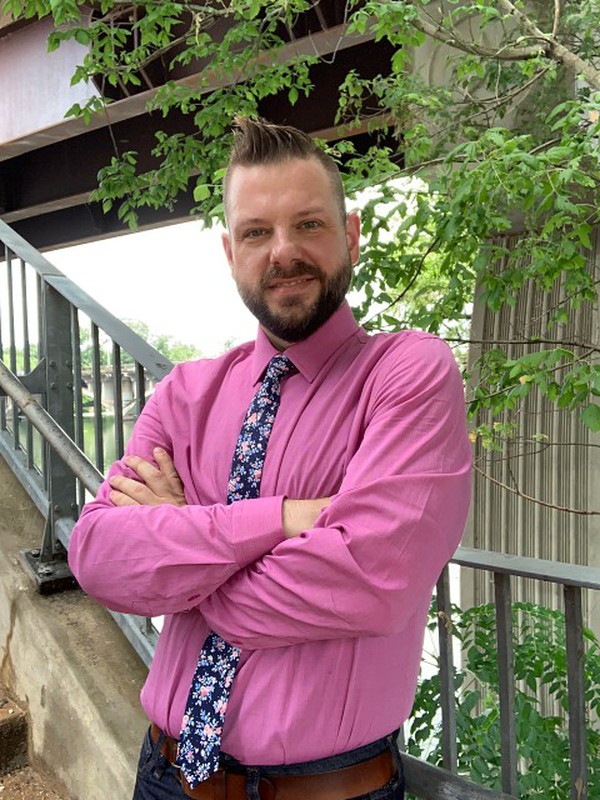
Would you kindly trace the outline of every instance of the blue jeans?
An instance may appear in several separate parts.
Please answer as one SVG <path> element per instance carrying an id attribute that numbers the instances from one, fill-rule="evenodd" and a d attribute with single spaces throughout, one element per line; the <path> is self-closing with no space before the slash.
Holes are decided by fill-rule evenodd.
<path id="1" fill-rule="evenodd" d="M 347 799 L 351 800 L 404 800 L 404 784 L 400 756 L 396 743 L 396 738 L 393 734 L 386 738 L 352 751 L 329 758 L 297 764 L 254 769 L 250 771 L 259 775 L 261 770 L 266 774 L 276 775 L 289 774 L 310 774 L 315 772 L 333 770 L 365 760 L 380 753 L 386 746 L 390 747 L 399 771 L 388 784 L 372 792 Z M 140 755 L 136 783 L 132 800 L 187 800 L 179 781 L 178 770 L 171 766 L 160 751 L 161 742 L 153 743 L 148 730 L 144 740 Z M 260 800 L 256 790 L 252 788 L 253 781 L 249 778 L 247 791 L 249 800 Z M 237 763 L 234 759 L 222 754 L 222 765 L 235 767 Z"/>

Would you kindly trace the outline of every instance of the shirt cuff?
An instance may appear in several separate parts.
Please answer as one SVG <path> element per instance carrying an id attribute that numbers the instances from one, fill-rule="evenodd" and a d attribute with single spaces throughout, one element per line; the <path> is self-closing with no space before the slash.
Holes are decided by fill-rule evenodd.
<path id="1" fill-rule="evenodd" d="M 284 495 L 273 497 L 261 497 L 253 499 L 237 501 L 231 505 L 232 516 L 231 523 L 232 527 L 233 547 L 240 568 L 244 567 L 266 554 L 285 539 L 282 518 L 282 507 Z"/>

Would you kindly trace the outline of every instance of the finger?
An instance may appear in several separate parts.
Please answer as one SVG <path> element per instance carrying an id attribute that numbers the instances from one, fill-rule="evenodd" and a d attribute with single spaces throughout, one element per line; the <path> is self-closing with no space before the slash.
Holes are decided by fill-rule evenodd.
<path id="1" fill-rule="evenodd" d="M 141 482 L 121 475 L 110 477 L 109 481 L 111 488 L 128 497 L 137 504 L 146 505 L 160 502 L 154 491 Z"/>
<path id="2" fill-rule="evenodd" d="M 175 477 L 171 477 L 148 461 L 136 455 L 129 455 L 123 459 L 126 465 L 133 470 L 148 488 L 152 494 L 140 494 L 134 489 L 134 498 L 142 504 L 156 504 L 161 502 L 161 498 L 165 498 L 174 492 L 179 495 L 183 494 L 181 484 L 173 465 L 171 471 Z"/>
<path id="3" fill-rule="evenodd" d="M 167 451 L 160 447 L 156 447 L 153 451 L 153 454 L 159 469 L 163 476 L 168 479 L 171 483 L 179 488 L 181 485 L 181 481 L 173 461 L 167 452 Z"/>
<path id="4" fill-rule="evenodd" d="M 138 505 L 140 504 L 127 495 L 115 490 L 111 490 L 109 493 L 109 498 L 114 505 L 119 507 L 123 506 Z"/>
<path id="5" fill-rule="evenodd" d="M 124 463 L 138 475 L 143 481 L 147 483 L 157 478 L 160 478 L 160 471 L 152 464 L 146 460 L 136 455 L 128 455 L 123 458 Z"/>

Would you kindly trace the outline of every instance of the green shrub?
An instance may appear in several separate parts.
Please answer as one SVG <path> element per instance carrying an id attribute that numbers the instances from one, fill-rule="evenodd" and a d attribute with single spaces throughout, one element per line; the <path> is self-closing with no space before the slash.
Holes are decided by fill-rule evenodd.
<path id="1" fill-rule="evenodd" d="M 532 604 L 514 603 L 513 608 L 514 668 L 517 685 L 515 702 L 517 751 L 519 762 L 519 792 L 521 798 L 543 798 L 547 800 L 570 800 L 568 721 L 567 712 L 567 692 L 565 618 L 563 613 Z M 490 789 L 501 790 L 500 721 L 495 612 L 492 603 L 465 610 L 453 609 L 453 635 L 461 642 L 462 662 L 454 673 L 457 708 L 458 773 Z M 439 674 L 420 679 L 412 715 L 406 749 L 410 754 L 441 766 L 442 760 L 440 740 L 441 723 Z M 600 643 L 593 633 L 586 629 L 583 633 L 586 647 L 585 668 L 585 693 L 588 715 L 587 735 L 589 782 L 589 798 L 600 796 Z M 432 610 L 430 628 L 437 627 L 436 613 Z"/>

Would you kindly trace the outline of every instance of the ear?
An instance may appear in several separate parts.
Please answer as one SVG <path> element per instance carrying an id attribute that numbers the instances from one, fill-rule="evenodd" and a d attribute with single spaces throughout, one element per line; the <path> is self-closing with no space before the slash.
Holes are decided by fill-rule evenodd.
<path id="1" fill-rule="evenodd" d="M 223 232 L 221 237 L 222 243 L 227 260 L 231 270 L 233 271 L 233 261 L 231 243 L 229 234 L 227 232 Z"/>
<path id="2" fill-rule="evenodd" d="M 346 223 L 346 233 L 347 243 L 352 265 L 355 265 L 358 260 L 360 247 L 360 218 L 358 212 L 351 212 L 347 214 Z"/>

